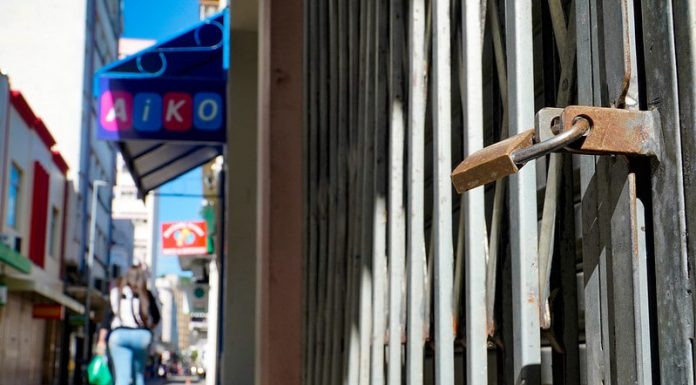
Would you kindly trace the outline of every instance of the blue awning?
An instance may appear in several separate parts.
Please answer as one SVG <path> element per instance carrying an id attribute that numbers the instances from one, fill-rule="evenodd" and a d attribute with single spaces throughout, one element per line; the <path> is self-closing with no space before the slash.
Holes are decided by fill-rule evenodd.
<path id="1" fill-rule="evenodd" d="M 141 196 L 167 182 L 209 161 L 222 153 L 226 138 L 225 103 L 229 47 L 228 40 L 229 10 L 226 9 L 183 32 L 132 55 L 101 68 L 95 75 L 94 94 L 97 99 L 98 112 L 97 135 L 99 139 L 116 142 L 132 175 Z"/>

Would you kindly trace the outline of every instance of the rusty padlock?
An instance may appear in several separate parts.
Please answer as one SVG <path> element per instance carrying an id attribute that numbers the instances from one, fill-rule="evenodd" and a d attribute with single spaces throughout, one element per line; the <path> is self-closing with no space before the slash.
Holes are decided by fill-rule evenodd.
<path id="1" fill-rule="evenodd" d="M 590 106 L 568 106 L 563 109 L 553 108 L 545 108 L 536 113 L 536 128 L 527 131 L 482 149 L 468 157 L 456 167 L 451 176 L 455 188 L 460 193 L 515 173 L 528 161 L 545 155 L 551 152 L 562 150 L 580 154 L 644 156 L 653 157 L 659 161 L 660 147 L 660 119 L 658 111 L 639 111 Z"/>
<path id="2" fill-rule="evenodd" d="M 535 144 L 535 129 L 531 129 L 482 149 L 471 155 L 459 164 L 452 173 L 451 178 L 457 192 L 461 193 L 468 190 L 494 181 L 498 179 L 518 172 L 520 168 L 529 161 L 565 147 L 581 138 L 590 131 L 590 122 L 584 117 L 578 116 L 568 130 L 562 130 L 560 125 L 556 128 L 559 132 L 554 134 L 551 138 Z"/>
<path id="3" fill-rule="evenodd" d="M 476 152 L 462 161 L 455 169 L 452 173 L 451 178 L 456 189 L 459 193 L 494 181 L 502 177 L 518 172 L 519 166 L 512 159 L 512 153 L 521 148 L 532 147 L 535 129 L 531 129 L 484 148 Z"/>

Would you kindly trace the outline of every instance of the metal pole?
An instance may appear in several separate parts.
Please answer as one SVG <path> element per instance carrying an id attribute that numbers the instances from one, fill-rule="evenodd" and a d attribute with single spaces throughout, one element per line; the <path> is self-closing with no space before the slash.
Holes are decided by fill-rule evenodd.
<path id="1" fill-rule="evenodd" d="M 410 58 L 409 69 L 409 85 L 410 89 L 408 101 L 408 162 L 407 261 L 408 266 L 407 365 L 406 377 L 408 385 L 423 385 L 423 379 L 424 307 L 425 246 L 424 233 L 424 127 L 426 91 L 425 86 L 425 20 L 426 12 L 424 0 L 414 0 L 409 4 L 408 27 L 409 38 L 408 57 Z"/>
<path id="2" fill-rule="evenodd" d="M 388 219 L 389 302 L 388 385 L 401 385 L 402 337 L 402 323 L 401 325 L 403 287 L 405 263 L 406 228 L 405 219 L 405 209 L 403 192 L 404 170 L 404 153 L 405 143 L 404 128 L 405 124 L 403 107 L 403 76 L 402 71 L 403 49 L 403 19 L 402 10 L 403 4 L 401 0 L 391 0 L 390 13 L 390 102 L 391 113 L 389 147 L 389 178 Z"/>
<path id="3" fill-rule="evenodd" d="M 512 264 L 514 352 L 514 383 L 538 384 L 540 380 L 539 375 L 541 359 L 538 308 L 538 290 L 536 190 L 536 171 L 534 167 L 528 167 L 510 178 L 510 236 Z M 534 96 L 533 71 L 532 4 L 531 0 L 505 0 L 506 43 L 508 63 L 509 126 L 511 134 L 517 134 L 534 126 Z"/>
<path id="4" fill-rule="evenodd" d="M 466 257 L 466 296 L 467 310 L 466 314 L 467 384 L 487 384 L 487 343 L 486 320 L 486 233 L 484 194 L 482 187 L 464 193 L 463 202 L 465 235 Z M 483 114 L 482 79 L 483 73 L 482 64 L 480 3 L 476 1 L 467 1 L 462 6 L 463 16 L 464 72 L 466 76 L 465 87 L 462 91 L 465 101 L 465 119 L 464 132 L 466 137 L 464 152 L 465 156 L 474 153 L 483 147 Z"/>
<path id="5" fill-rule="evenodd" d="M 375 98 L 374 79 L 375 75 L 371 65 L 376 51 L 374 40 L 376 28 L 374 17 L 376 3 L 370 0 L 364 0 L 361 10 L 361 18 L 363 25 L 364 39 L 361 35 L 364 42 L 363 48 L 365 53 L 362 62 L 363 79 L 362 100 L 363 107 L 360 114 L 362 139 L 362 158 L 360 162 L 361 168 L 359 174 L 362 179 L 361 229 L 360 285 L 359 308 L 360 315 L 358 324 L 360 337 L 359 353 L 360 352 L 358 385 L 370 385 L 370 347 L 371 343 L 373 310 L 371 301 L 374 281 L 372 266 L 374 236 L 373 231 L 373 217 L 375 202 L 373 187 L 374 183 L 372 164 L 374 148 L 374 126 L 372 120 L 374 109 L 373 102 Z"/>
<path id="6" fill-rule="evenodd" d="M 451 115 L 450 100 L 451 92 L 450 81 L 451 71 L 450 60 L 451 56 L 450 41 L 450 0 L 433 0 L 433 55 L 434 61 L 433 124 L 434 162 L 433 179 L 434 211 L 433 224 L 435 243 L 434 252 L 434 285 L 433 289 L 435 310 L 435 363 L 436 385 L 454 384 L 454 338 L 452 317 L 453 283 L 452 195 L 451 176 Z M 475 34 L 476 41 L 480 43 L 480 28 L 477 22 Z M 480 49 L 475 53 L 480 56 Z M 477 14 L 477 19 L 481 16 Z"/>
<path id="7" fill-rule="evenodd" d="M 373 275 L 372 308 L 373 306 L 370 385 L 384 385 L 385 326 L 386 322 L 386 314 L 385 307 L 387 288 L 387 171 L 386 167 L 388 114 L 387 103 L 387 84 L 388 74 L 387 70 L 389 29 L 387 21 L 388 11 L 387 0 L 377 0 L 375 6 L 375 10 L 373 14 L 374 25 L 373 29 L 372 82 L 374 89 L 374 98 L 370 101 L 373 107 L 372 116 L 374 150 L 372 156 L 373 178 L 373 248 L 372 271 Z"/>
<path id="8" fill-rule="evenodd" d="M 92 190 L 90 218 L 90 231 L 89 246 L 87 260 L 87 287 L 85 299 L 84 330 L 83 353 L 84 359 L 82 364 L 86 366 L 89 360 L 89 350 L 91 338 L 90 327 L 90 320 L 91 292 L 93 287 L 92 272 L 94 257 L 94 250 L 96 223 L 98 193 L 99 187 L 107 185 L 107 182 L 103 180 L 93 180 Z"/>
<path id="9" fill-rule="evenodd" d="M 498 253 L 500 246 L 501 225 L 503 214 L 503 207 L 505 195 L 506 184 L 506 180 L 498 180 L 495 185 L 494 199 L 489 244 L 489 251 L 486 278 L 486 299 L 487 329 L 490 336 L 494 334 L 495 328 L 494 315 Z M 501 100 L 503 105 L 503 110 L 502 123 L 500 136 L 502 140 L 508 136 L 508 126 L 507 122 L 508 118 L 507 75 L 503 50 L 501 27 L 498 15 L 498 7 L 496 1 L 490 0 L 490 4 L 487 8 L 487 12 L 490 19 L 489 23 L 490 25 Z"/>

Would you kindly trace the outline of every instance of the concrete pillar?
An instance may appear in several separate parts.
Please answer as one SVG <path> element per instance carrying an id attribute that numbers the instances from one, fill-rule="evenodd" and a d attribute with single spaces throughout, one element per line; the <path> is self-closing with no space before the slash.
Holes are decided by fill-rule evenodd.
<path id="1" fill-rule="evenodd" d="M 226 253 L 224 267 L 224 318 L 221 375 L 221 384 L 300 384 L 302 361 L 302 266 L 303 193 L 302 60 L 302 27 L 303 3 L 299 0 L 259 0 L 231 3 L 230 62 L 228 101 L 227 194 Z"/>
<path id="2" fill-rule="evenodd" d="M 265 385 L 280 384 L 297 385 L 301 383 L 302 356 L 303 230 L 304 226 L 303 165 L 303 59 L 303 0 L 263 0 L 259 30 L 260 44 L 260 74 L 259 115 L 261 174 L 260 195 L 263 199 L 261 215 L 261 231 L 263 276 L 261 312 L 262 316 L 261 351 L 262 376 L 259 383 Z"/>
<path id="3" fill-rule="evenodd" d="M 259 203 L 257 191 L 257 65 L 258 45 L 256 32 L 233 30 L 230 35 L 230 66 L 228 92 L 228 142 L 226 154 L 226 189 L 227 195 L 225 228 L 227 237 L 224 267 L 224 306 L 223 345 L 221 349 L 221 384 L 255 385 L 256 371 L 257 299 L 259 276 L 257 241 L 257 215 Z M 233 6 L 230 10 L 234 28 L 235 11 Z"/>

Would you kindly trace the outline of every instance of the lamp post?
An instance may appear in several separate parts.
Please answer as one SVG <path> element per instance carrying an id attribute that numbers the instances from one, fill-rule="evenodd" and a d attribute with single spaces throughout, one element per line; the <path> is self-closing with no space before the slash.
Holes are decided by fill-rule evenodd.
<path id="1" fill-rule="evenodd" d="M 84 358 L 83 363 L 86 366 L 89 360 L 90 332 L 90 322 L 91 292 L 93 288 L 92 272 L 94 261 L 94 249 L 96 226 L 98 192 L 100 187 L 108 185 L 107 181 L 101 180 L 94 180 L 91 200 L 91 209 L 89 246 L 87 260 L 87 289 L 85 299 L 85 311 L 84 324 L 85 332 L 83 344 L 83 354 Z"/>

